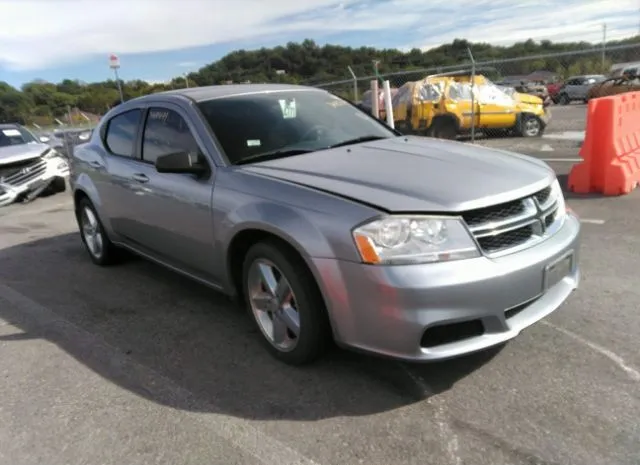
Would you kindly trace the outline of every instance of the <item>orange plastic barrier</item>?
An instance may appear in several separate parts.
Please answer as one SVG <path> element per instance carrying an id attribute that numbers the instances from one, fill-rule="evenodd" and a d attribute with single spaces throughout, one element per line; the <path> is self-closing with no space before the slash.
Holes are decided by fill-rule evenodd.
<path id="1" fill-rule="evenodd" d="M 633 190 L 640 181 L 640 92 L 631 92 L 614 96 L 598 98 L 590 101 L 588 105 L 585 139 L 579 154 L 584 161 L 573 166 L 568 178 L 568 189 L 577 193 L 601 193 L 608 196 L 627 194 Z"/>

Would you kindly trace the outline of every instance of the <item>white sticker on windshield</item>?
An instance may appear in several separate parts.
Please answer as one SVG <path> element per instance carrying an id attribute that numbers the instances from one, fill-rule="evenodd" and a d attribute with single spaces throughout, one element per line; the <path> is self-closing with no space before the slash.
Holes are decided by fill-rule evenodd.
<path id="1" fill-rule="evenodd" d="M 283 118 L 288 119 L 296 117 L 296 104 L 295 99 L 280 99 L 279 102 L 282 112 Z"/>
<path id="2" fill-rule="evenodd" d="M 247 140 L 247 142 L 246 142 L 248 147 L 254 147 L 261 146 L 261 141 L 259 140 Z"/>
<path id="3" fill-rule="evenodd" d="M 21 133 L 16 129 L 6 129 L 2 130 L 3 134 L 8 137 L 20 137 L 21 135 Z"/>

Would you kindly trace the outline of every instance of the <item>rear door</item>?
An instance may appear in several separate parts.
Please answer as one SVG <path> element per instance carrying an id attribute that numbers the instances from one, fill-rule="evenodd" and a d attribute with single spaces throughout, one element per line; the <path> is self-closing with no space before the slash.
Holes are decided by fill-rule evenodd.
<path id="1" fill-rule="evenodd" d="M 478 100 L 473 98 L 470 83 L 466 82 L 459 82 L 451 81 L 447 90 L 447 110 L 451 113 L 456 114 L 460 119 L 460 127 L 464 130 L 469 130 L 472 126 L 472 121 L 475 121 L 475 127 L 479 126 L 480 114 L 480 110 Z"/>
<path id="2" fill-rule="evenodd" d="M 123 241 L 128 242 L 134 237 L 138 237 L 139 225 L 137 218 L 137 205 L 136 198 L 142 193 L 140 184 L 134 180 L 134 175 L 140 167 L 138 144 L 143 112 L 143 108 L 134 108 L 115 115 L 108 121 L 102 139 L 103 145 L 106 150 L 104 167 L 96 169 L 95 180 L 106 216 L 109 220 L 114 231 Z"/>
<path id="3" fill-rule="evenodd" d="M 412 126 L 420 130 L 424 130 L 430 126 L 442 99 L 442 91 L 439 85 L 431 83 L 417 83 L 415 90 L 415 99 L 414 97 L 415 107 L 411 115 L 412 121 Z"/>

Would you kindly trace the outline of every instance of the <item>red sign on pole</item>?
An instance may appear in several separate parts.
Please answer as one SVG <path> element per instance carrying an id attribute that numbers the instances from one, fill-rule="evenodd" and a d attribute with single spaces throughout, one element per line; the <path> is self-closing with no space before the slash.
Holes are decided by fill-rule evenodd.
<path id="1" fill-rule="evenodd" d="M 118 56 L 114 54 L 111 54 L 109 57 L 109 67 L 112 69 L 118 69 L 120 66 L 120 61 Z"/>

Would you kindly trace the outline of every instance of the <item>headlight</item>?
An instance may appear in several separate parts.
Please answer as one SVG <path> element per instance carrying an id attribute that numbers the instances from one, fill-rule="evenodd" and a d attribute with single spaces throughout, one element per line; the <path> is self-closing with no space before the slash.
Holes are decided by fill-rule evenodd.
<path id="1" fill-rule="evenodd" d="M 45 151 L 42 156 L 43 159 L 48 159 L 61 156 L 55 149 L 51 148 Z"/>
<path id="2" fill-rule="evenodd" d="M 551 194 L 556 200 L 557 209 L 556 218 L 564 218 L 566 215 L 566 205 L 562 189 L 557 178 L 551 186 Z"/>
<path id="3" fill-rule="evenodd" d="M 429 263 L 465 259 L 479 257 L 480 253 L 475 242 L 461 220 L 457 218 L 415 215 L 408 216 L 391 216 L 370 222 L 354 229 L 353 235 L 357 248 L 364 263 L 371 264 L 406 264 Z"/>

